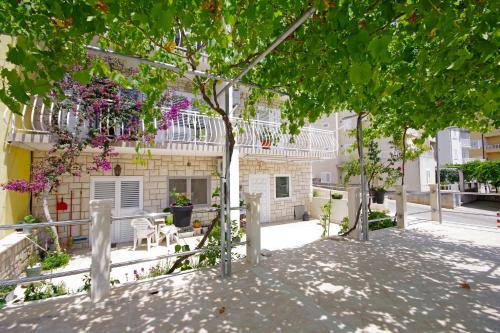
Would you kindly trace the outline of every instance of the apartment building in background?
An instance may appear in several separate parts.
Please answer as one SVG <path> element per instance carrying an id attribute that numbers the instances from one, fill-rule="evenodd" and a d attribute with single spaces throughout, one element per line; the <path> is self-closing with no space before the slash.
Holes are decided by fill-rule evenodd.
<path id="1" fill-rule="evenodd" d="M 471 147 L 469 151 L 470 158 L 485 160 L 500 160 L 500 129 L 496 129 L 492 131 L 486 133 L 472 132 L 470 133 L 471 137 Z"/>
<path id="2" fill-rule="evenodd" d="M 338 151 L 338 155 L 332 159 L 315 161 L 312 163 L 313 181 L 315 184 L 339 186 L 343 186 L 343 181 L 345 174 L 344 165 L 351 159 L 357 156 L 353 153 L 349 152 L 349 149 L 355 141 L 355 137 L 351 134 L 356 128 L 356 118 L 354 113 L 346 111 L 341 111 L 320 119 L 314 123 L 313 127 L 334 131 L 339 146 Z M 405 169 L 405 181 L 408 191 L 413 192 L 417 192 L 428 191 L 428 184 L 436 184 L 435 177 L 435 172 L 436 164 L 432 145 L 435 140 L 428 140 L 429 150 L 420 155 L 415 161 L 407 161 Z M 383 138 L 378 141 L 381 152 L 381 160 L 388 160 L 394 151 L 389 138 Z M 408 138 L 420 135 L 417 131 L 408 131 Z M 359 184 L 359 177 L 355 177 L 351 179 L 350 184 L 354 185 Z"/>
<path id="3" fill-rule="evenodd" d="M 450 127 L 438 133 L 439 143 L 439 151 L 440 165 L 453 164 L 461 164 L 476 160 L 484 161 L 487 160 L 500 160 L 500 128 L 487 133 L 472 132 L 466 129 L 455 127 Z"/>

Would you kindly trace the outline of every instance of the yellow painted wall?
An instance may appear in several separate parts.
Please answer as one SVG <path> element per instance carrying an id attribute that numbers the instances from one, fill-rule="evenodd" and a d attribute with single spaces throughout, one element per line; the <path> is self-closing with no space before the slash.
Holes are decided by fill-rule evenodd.
<path id="1" fill-rule="evenodd" d="M 7 127 L 4 121 L 0 117 L 0 184 L 4 183 L 9 179 L 15 179 L 20 178 L 29 179 L 31 158 L 30 151 L 9 145 L 6 141 L 7 131 Z M 8 191 L 0 190 L 0 225 L 7 224 L 12 224 L 21 219 L 29 213 L 29 203 L 30 195 Z M 0 67 L 10 67 L 6 60 L 7 44 L 12 42 L 11 38 L 4 35 L 0 35 Z M 0 113 L 3 117 L 3 113 L 6 108 L 0 101 Z M 9 232 L 0 231 L 0 238 L 3 238 Z"/>
<path id="2" fill-rule="evenodd" d="M 487 153 L 487 159 L 492 161 L 495 160 L 500 160 L 500 152 L 489 152 L 491 153 Z"/>

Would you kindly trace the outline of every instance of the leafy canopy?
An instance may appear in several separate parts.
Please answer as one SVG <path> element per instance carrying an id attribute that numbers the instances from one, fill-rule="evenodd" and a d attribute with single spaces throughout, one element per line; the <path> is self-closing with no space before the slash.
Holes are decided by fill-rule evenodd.
<path id="1" fill-rule="evenodd" d="M 383 116 L 395 126 L 406 126 L 431 133 L 451 125 L 474 127 L 500 126 L 498 76 L 499 53 L 498 2 L 483 0 L 472 1 L 422 0 L 377 1 L 371 0 L 345 1 L 315 0 L 316 13 L 259 65 L 246 76 L 245 80 L 266 88 L 283 90 L 289 97 L 285 110 L 290 130 L 295 133 L 307 120 L 312 121 L 339 108 L 346 108 L 357 112 Z M 155 61 L 172 63 L 181 69 L 176 73 L 141 64 L 138 74 L 128 78 L 96 59 L 91 68 L 73 73 L 75 79 L 84 82 L 97 72 L 125 85 L 138 88 L 146 94 L 147 99 L 143 106 L 143 117 L 147 120 L 166 83 L 184 76 L 187 69 L 196 70 L 202 69 L 214 74 L 233 78 L 308 8 L 309 3 L 298 0 L 227 1 L 211 0 L 173 1 L 91 0 L 69 1 L 36 0 L 30 1 L 5 0 L 0 3 L 0 31 L 17 37 L 16 45 L 9 48 L 8 59 L 17 69 L 2 69 L 0 97 L 13 111 L 18 110 L 18 103 L 27 103 L 31 94 L 47 95 L 74 63 L 83 63 L 87 53 L 86 45 L 91 44 Z M 209 107 L 225 117 L 215 96 L 218 89 L 215 79 L 191 78 L 194 89 Z M 267 94 L 265 90 L 254 90 L 252 100 Z M 182 45 L 175 34 L 181 30 Z"/>

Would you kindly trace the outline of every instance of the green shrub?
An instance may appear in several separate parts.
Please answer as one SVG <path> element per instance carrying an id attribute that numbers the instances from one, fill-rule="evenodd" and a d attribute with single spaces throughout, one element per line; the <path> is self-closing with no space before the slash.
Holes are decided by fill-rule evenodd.
<path id="1" fill-rule="evenodd" d="M 68 291 L 65 286 L 63 282 L 57 285 L 50 282 L 43 281 L 45 282 L 41 282 L 31 283 L 26 287 L 24 294 L 24 301 L 31 301 L 45 299 L 58 296 L 64 295 L 68 293 Z"/>
<path id="2" fill-rule="evenodd" d="M 313 190 L 313 197 L 318 197 L 319 196 L 319 192 L 317 190 Z"/>
<path id="3" fill-rule="evenodd" d="M 42 269 L 45 270 L 50 270 L 64 266 L 68 264 L 70 259 L 70 257 L 67 253 L 63 252 L 51 252 L 46 256 L 42 262 Z"/>
<path id="4" fill-rule="evenodd" d="M 332 193 L 331 196 L 332 199 L 336 199 L 339 200 L 343 198 L 343 195 L 339 193 Z"/>
<path id="5" fill-rule="evenodd" d="M 6 298 L 8 294 L 16 288 L 16 285 L 4 285 L 0 286 L 0 310 L 6 303 Z"/>
<path id="6" fill-rule="evenodd" d="M 349 230 L 349 219 L 348 217 L 344 217 L 341 222 L 340 226 L 339 235 L 343 234 Z"/>
<path id="7" fill-rule="evenodd" d="M 385 228 L 392 227 L 396 225 L 396 222 L 389 216 L 384 212 L 374 211 L 373 211 L 368 214 L 368 218 L 369 220 L 387 217 L 387 219 L 369 223 L 369 230 L 377 230 Z"/>

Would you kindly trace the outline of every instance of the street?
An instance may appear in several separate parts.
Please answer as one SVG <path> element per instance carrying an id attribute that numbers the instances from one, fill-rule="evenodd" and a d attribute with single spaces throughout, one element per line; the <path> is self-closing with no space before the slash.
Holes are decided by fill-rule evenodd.
<path id="1" fill-rule="evenodd" d="M 442 208 L 442 218 L 443 222 L 479 226 L 483 227 L 496 228 L 496 212 L 500 210 L 500 203 L 482 201 L 478 201 L 453 209 Z M 407 207 L 409 222 L 411 224 L 430 220 L 431 216 L 430 207 L 431 206 L 411 203 L 407 203 Z M 388 200 L 388 207 L 392 215 L 395 214 L 395 200 Z"/>

